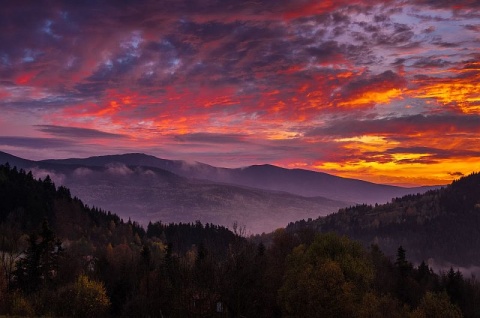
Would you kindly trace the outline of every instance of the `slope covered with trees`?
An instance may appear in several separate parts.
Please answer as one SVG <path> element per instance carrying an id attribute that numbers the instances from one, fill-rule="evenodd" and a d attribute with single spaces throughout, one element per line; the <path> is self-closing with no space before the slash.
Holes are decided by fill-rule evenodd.
<path id="1" fill-rule="evenodd" d="M 146 261 L 151 267 L 169 257 L 176 262 L 179 255 L 192 259 L 197 251 L 211 251 L 211 257 L 225 256 L 230 244 L 237 240 L 245 240 L 224 227 L 210 224 L 149 224 L 147 232 L 135 222 L 123 220 L 116 215 L 97 208 L 85 206 L 79 198 L 72 198 L 69 190 L 62 186 L 57 188 L 50 178 L 36 180 L 31 173 L 4 165 L 0 165 L 0 312 L 21 315 L 52 315 L 69 316 L 87 309 L 90 305 L 89 296 L 100 301 L 96 313 L 86 311 L 81 315 L 87 317 L 109 313 L 117 315 L 122 312 L 125 302 L 135 294 L 141 283 L 140 275 L 145 271 Z M 73 292 L 85 296 L 77 302 L 64 303 Z"/>
<path id="2" fill-rule="evenodd" d="M 390 260 L 375 246 L 366 249 L 360 243 L 332 234 L 319 235 L 309 228 L 296 231 L 276 230 L 271 236 L 271 244 L 254 243 L 243 236 L 245 230 L 235 226 L 232 231 L 224 227 L 197 222 L 190 224 L 176 224 L 150 223 L 145 230 L 134 222 L 122 220 L 114 214 L 85 206 L 79 199 L 71 197 L 68 189 L 56 186 L 48 179 L 36 180 L 28 173 L 6 166 L 0 166 L 0 311 L 0 315 L 34 316 L 111 317 L 369 317 L 479 317 L 480 285 L 475 279 L 467 279 L 458 271 L 436 274 L 424 263 L 415 267 L 407 260 L 408 251 L 398 247 L 396 259 Z"/>
<path id="3" fill-rule="evenodd" d="M 480 173 L 474 173 L 456 181 L 444 188 L 430 191 L 424 194 L 410 195 L 399 198 L 395 198 L 389 203 L 382 205 L 359 205 L 343 209 L 334 214 L 309 221 L 299 221 L 288 226 L 290 230 L 306 228 L 321 232 L 334 232 L 346 235 L 364 242 L 366 246 L 373 243 L 378 244 L 383 251 L 390 255 L 394 254 L 398 246 L 402 245 L 408 250 L 413 260 L 417 262 L 430 259 L 431 262 L 453 264 L 466 267 L 480 266 L 480 255 L 477 250 L 480 245 Z"/>

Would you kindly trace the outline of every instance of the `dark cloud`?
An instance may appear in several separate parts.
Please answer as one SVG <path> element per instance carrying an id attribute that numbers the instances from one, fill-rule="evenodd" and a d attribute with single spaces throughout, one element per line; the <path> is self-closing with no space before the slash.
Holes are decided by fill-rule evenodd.
<path id="1" fill-rule="evenodd" d="M 382 163 L 393 162 L 397 164 L 412 164 L 416 163 L 423 164 L 433 164 L 442 162 L 442 160 L 454 158 L 459 159 L 480 157 L 480 151 L 476 151 L 457 149 L 444 149 L 420 146 L 415 146 L 411 147 L 395 147 L 379 152 L 367 152 L 363 153 L 367 162 L 380 162 Z M 418 157 L 410 158 L 401 158 L 401 156 L 406 154 L 409 155 L 418 155 Z M 401 159 L 396 159 L 395 155 L 399 155 Z"/>
<path id="2" fill-rule="evenodd" d="M 10 146 L 17 147 L 38 149 L 49 148 L 62 148 L 71 146 L 71 141 L 66 140 L 62 139 L 52 138 L 41 138 L 31 137 L 9 136 L 0 137 L 0 145 L 5 146 Z"/>
<path id="3" fill-rule="evenodd" d="M 450 66 L 452 63 L 447 61 L 440 58 L 429 56 L 431 57 L 423 57 L 414 62 L 412 66 L 420 68 L 442 68 Z"/>
<path id="4" fill-rule="evenodd" d="M 470 24 L 468 24 L 463 26 L 465 29 L 477 32 L 480 32 L 480 24 L 474 24 L 476 25 Z"/>
<path id="5" fill-rule="evenodd" d="M 429 26 L 423 30 L 422 33 L 429 34 L 434 32 L 435 31 L 435 27 L 433 26 Z"/>
<path id="6" fill-rule="evenodd" d="M 435 8 L 443 8 L 455 10 L 459 10 L 475 8 L 480 7 L 480 1 L 476 0 L 461 0 L 457 1 L 445 0 L 415 0 L 411 2 L 413 2 L 420 5 L 423 5 Z"/>
<path id="7" fill-rule="evenodd" d="M 395 30 L 393 33 L 388 33 L 378 32 L 374 33 L 372 37 L 377 45 L 388 46 L 401 46 L 409 43 L 409 41 L 414 37 L 414 32 L 410 30 L 400 31 Z"/>
<path id="8" fill-rule="evenodd" d="M 459 177 L 457 178 L 462 177 L 465 175 L 463 173 L 459 172 L 449 172 L 448 174 L 454 177 Z"/>
<path id="9" fill-rule="evenodd" d="M 224 144 L 245 143 L 248 136 L 240 134 L 225 134 L 203 133 L 193 133 L 191 134 L 187 134 L 174 136 L 174 140 L 182 142 L 194 142 L 203 143 Z"/>
<path id="10" fill-rule="evenodd" d="M 375 24 L 364 22 L 363 21 L 358 23 L 363 29 L 364 31 L 369 32 L 379 32 L 381 27 L 380 26 L 379 24 Z M 376 20 L 375 18 L 375 22 L 380 22 L 383 20 Z"/>
<path id="11" fill-rule="evenodd" d="M 432 39 L 431 43 L 442 48 L 454 48 L 460 46 L 460 44 L 458 43 L 449 42 L 443 41 L 441 37 L 439 36 L 437 36 Z"/>
<path id="12" fill-rule="evenodd" d="M 74 105 L 81 101 L 81 98 L 78 98 L 72 94 L 72 96 L 66 96 L 58 95 L 41 98 L 36 99 L 27 97 L 14 101 L 6 99 L 0 100 L 0 106 L 5 109 L 11 109 L 13 110 L 41 112 L 46 111 L 50 111 L 63 108 L 67 105 Z"/>
<path id="13" fill-rule="evenodd" d="M 404 64 L 407 60 L 408 59 L 402 58 L 396 58 L 394 62 L 391 64 L 394 66 L 400 66 Z"/>
<path id="14" fill-rule="evenodd" d="M 306 49 L 309 55 L 316 58 L 318 61 L 323 62 L 334 61 L 338 58 L 337 57 L 342 51 L 337 42 L 333 41 L 329 41 L 322 43 L 317 46 L 310 47 Z"/>
<path id="15" fill-rule="evenodd" d="M 400 164 L 424 164 L 422 165 L 438 164 L 439 162 L 440 161 L 430 158 L 432 157 L 427 156 L 425 157 L 416 158 L 410 159 L 404 159 L 394 160 L 392 161 L 396 164 L 402 165 Z"/>
<path id="16" fill-rule="evenodd" d="M 393 135 L 404 136 L 406 133 L 411 134 L 428 131 L 436 132 L 441 131 L 445 134 L 448 133 L 480 133 L 480 117 L 476 115 L 412 115 L 414 116 L 392 117 L 379 119 L 365 120 L 340 120 L 331 122 L 328 126 L 314 129 L 307 132 L 305 136 L 319 136 L 350 137 L 366 135 Z"/>
<path id="17" fill-rule="evenodd" d="M 342 87 L 342 88 L 336 97 L 338 100 L 342 100 L 352 98 L 361 94 L 368 91 L 383 91 L 394 88 L 401 88 L 406 86 L 406 80 L 401 76 L 394 72 L 389 70 L 380 74 L 372 76 L 368 74 L 365 74 L 354 79 Z"/>
<path id="18" fill-rule="evenodd" d="M 457 158 L 462 157 L 469 158 L 476 157 L 480 157 L 480 151 L 475 151 L 460 149 L 443 149 L 431 147 L 421 146 L 417 146 L 413 147 L 397 147 L 386 150 L 385 153 L 392 154 L 400 154 L 404 153 L 411 154 L 427 154 L 429 158 L 437 160 L 450 158 L 455 157 Z"/>
<path id="19" fill-rule="evenodd" d="M 126 135 L 110 133 L 93 129 L 84 128 L 76 127 L 68 127 L 52 125 L 36 125 L 38 130 L 52 135 L 71 138 L 79 138 L 83 139 L 98 138 L 105 138 L 109 139 L 124 138 Z"/>

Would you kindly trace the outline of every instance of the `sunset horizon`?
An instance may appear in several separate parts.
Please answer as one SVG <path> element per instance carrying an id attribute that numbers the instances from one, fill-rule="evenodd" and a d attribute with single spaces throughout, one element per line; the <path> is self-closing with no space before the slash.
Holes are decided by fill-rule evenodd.
<path id="1" fill-rule="evenodd" d="M 480 170 L 480 3 L 476 1 L 359 1 L 233 1 L 219 2 L 208 0 L 184 1 L 106 1 L 94 4 L 51 2 L 49 6 L 34 2 L 4 4 L 0 16 L 0 151 L 31 160 L 76 158 L 129 153 L 143 153 L 164 159 L 196 161 L 219 167 L 235 168 L 253 165 L 270 164 L 289 169 L 305 169 L 382 184 L 413 187 L 449 184 L 454 180 Z"/>

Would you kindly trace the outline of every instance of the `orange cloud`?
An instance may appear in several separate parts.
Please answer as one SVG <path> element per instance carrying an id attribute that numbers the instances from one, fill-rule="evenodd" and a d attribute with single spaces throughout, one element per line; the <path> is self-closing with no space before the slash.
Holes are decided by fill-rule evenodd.
<path id="1" fill-rule="evenodd" d="M 480 62 L 473 62 L 460 69 L 451 69 L 448 71 L 456 77 L 419 79 L 412 82 L 420 87 L 413 90 L 409 93 L 413 98 L 432 99 L 444 105 L 456 107 L 457 109 L 466 114 L 476 114 L 480 113 Z"/>
<path id="2" fill-rule="evenodd" d="M 311 167 L 324 172 L 332 173 L 344 177 L 357 178 L 373 182 L 405 186 L 426 185 L 436 185 L 447 184 L 453 181 L 457 176 L 451 172 L 464 174 L 468 174 L 479 169 L 478 158 L 446 159 L 436 163 L 423 164 L 414 161 L 400 165 L 391 161 L 386 162 L 372 161 L 362 159 L 343 162 L 320 162 Z M 409 158 L 421 157 L 421 155 L 415 154 L 404 154 L 403 156 Z"/>
<path id="3" fill-rule="evenodd" d="M 378 104 L 386 104 L 392 101 L 392 100 L 401 98 L 403 94 L 402 89 L 393 88 L 383 91 L 374 91 L 374 90 L 361 93 L 357 96 L 352 97 L 352 99 L 338 102 L 337 105 L 341 107 L 354 108 Z"/>

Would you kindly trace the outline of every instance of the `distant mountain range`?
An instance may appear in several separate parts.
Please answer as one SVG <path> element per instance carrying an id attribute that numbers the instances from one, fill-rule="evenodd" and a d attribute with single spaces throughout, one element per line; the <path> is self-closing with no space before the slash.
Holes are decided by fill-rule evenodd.
<path id="1" fill-rule="evenodd" d="M 298 169 L 286 169 L 270 165 L 259 165 L 236 169 L 220 168 L 197 162 L 193 163 L 177 160 L 167 160 L 139 153 L 73 159 L 30 161 L 0 151 L 0 163 L 8 163 L 12 166 L 32 171 L 36 177 L 44 177 L 48 174 L 57 183 L 69 187 L 73 195 L 80 197 L 85 203 L 110 210 L 125 218 L 131 218 L 143 224 L 153 221 L 161 220 L 165 222 L 191 222 L 197 220 L 230 226 L 235 222 L 246 227 L 247 232 L 256 233 L 273 230 L 295 220 L 313 218 L 335 212 L 340 208 L 359 203 L 377 203 L 386 202 L 395 197 L 427 191 L 429 187 L 407 188 L 376 184 L 359 180 L 343 178 L 323 173 Z"/>
<path id="2" fill-rule="evenodd" d="M 280 191 L 307 197 L 315 197 L 319 196 L 341 201 L 371 204 L 389 202 L 392 198 L 410 194 L 422 193 L 426 191 L 437 187 L 421 187 L 407 188 L 373 183 L 355 179 L 338 177 L 325 173 L 301 169 L 287 169 L 272 165 L 255 165 L 242 168 L 220 168 L 197 162 L 190 163 L 185 161 L 161 159 L 153 156 L 137 153 L 103 156 L 80 159 L 46 160 L 40 162 L 94 166 L 103 166 L 113 163 L 120 163 L 130 166 L 154 167 L 166 170 L 190 179 L 197 179 L 244 186 L 272 191 Z"/>

